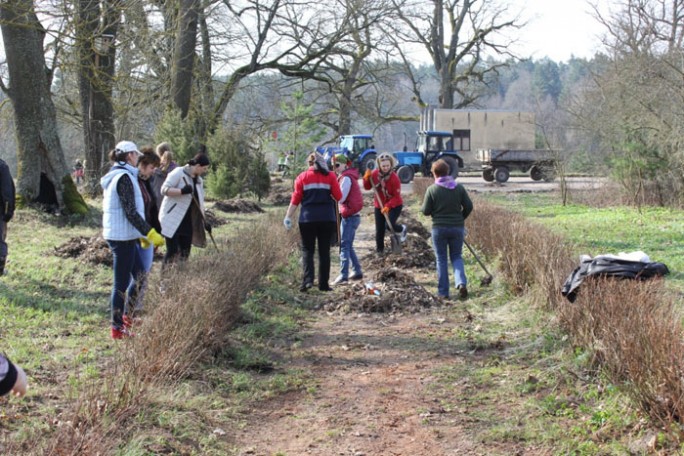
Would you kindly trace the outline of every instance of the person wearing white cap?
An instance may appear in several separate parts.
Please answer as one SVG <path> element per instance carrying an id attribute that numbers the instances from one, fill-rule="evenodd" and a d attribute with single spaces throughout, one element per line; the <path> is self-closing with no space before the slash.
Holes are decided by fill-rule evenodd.
<path id="1" fill-rule="evenodd" d="M 132 335 L 125 319 L 125 308 L 126 292 L 131 280 L 138 276 L 142 268 L 136 252 L 136 244 L 142 239 L 157 246 L 164 244 L 164 239 L 145 219 L 143 198 L 139 185 L 137 163 L 141 154 L 136 144 L 130 141 L 120 141 L 110 153 L 109 157 L 113 164 L 110 170 L 101 180 L 103 191 L 103 236 L 110 246 L 113 256 L 114 281 L 110 300 L 111 308 L 111 338 L 118 339 Z"/>

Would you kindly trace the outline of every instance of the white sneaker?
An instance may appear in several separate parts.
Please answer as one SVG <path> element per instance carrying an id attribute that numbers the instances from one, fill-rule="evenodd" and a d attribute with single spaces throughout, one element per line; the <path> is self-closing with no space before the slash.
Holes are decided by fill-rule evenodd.
<path id="1" fill-rule="evenodd" d="M 400 236 L 400 240 L 402 243 L 406 241 L 407 235 L 407 225 L 403 224 L 402 226 L 402 230 Z"/>
<path id="2" fill-rule="evenodd" d="M 348 283 L 348 279 L 345 278 L 341 275 L 339 275 L 332 283 L 331 285 L 337 285 L 344 284 Z"/>

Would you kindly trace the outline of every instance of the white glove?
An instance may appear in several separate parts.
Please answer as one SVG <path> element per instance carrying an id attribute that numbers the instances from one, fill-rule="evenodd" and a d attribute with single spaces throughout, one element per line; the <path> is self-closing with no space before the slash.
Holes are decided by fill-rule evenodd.
<path id="1" fill-rule="evenodd" d="M 290 217 L 285 217 L 283 221 L 283 224 L 286 229 L 286 230 L 290 230 L 292 227 L 292 219 L 291 221 Z"/>

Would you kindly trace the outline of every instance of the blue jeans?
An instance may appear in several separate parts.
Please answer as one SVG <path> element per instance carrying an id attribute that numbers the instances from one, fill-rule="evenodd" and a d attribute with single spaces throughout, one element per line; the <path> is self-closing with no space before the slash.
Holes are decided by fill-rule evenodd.
<path id="1" fill-rule="evenodd" d="M 356 232 L 361 222 L 361 218 L 358 214 L 347 218 L 343 218 L 341 222 L 340 262 L 340 275 L 345 279 L 349 279 L 349 270 L 350 262 L 355 275 L 361 275 L 362 271 L 361 266 L 354 249 L 353 244 Z"/>
<path id="2" fill-rule="evenodd" d="M 136 245 L 140 242 L 137 240 L 119 241 L 107 240 L 113 255 L 113 261 L 114 281 L 110 299 L 111 307 L 111 323 L 113 328 L 119 329 L 123 329 L 123 319 L 127 290 L 133 278 L 138 276 L 142 270 L 142 265 L 136 250 Z"/>
<path id="3" fill-rule="evenodd" d="M 455 280 L 455 286 L 466 285 L 467 283 L 462 256 L 462 252 L 465 230 L 463 226 L 453 227 L 432 227 L 432 242 L 435 253 L 438 279 L 438 294 L 443 297 L 449 297 L 449 265 L 448 260 L 450 261 L 454 270 Z"/>
<path id="4" fill-rule="evenodd" d="M 138 261 L 141 268 L 138 275 L 133 277 L 128 288 L 127 293 L 126 313 L 127 313 L 134 309 L 137 310 L 142 310 L 144 294 L 147 286 L 148 275 L 152 266 L 154 254 L 154 246 L 150 245 L 147 249 L 143 248 L 138 241 L 136 244 L 136 254 L 138 257 L 137 261 Z"/>

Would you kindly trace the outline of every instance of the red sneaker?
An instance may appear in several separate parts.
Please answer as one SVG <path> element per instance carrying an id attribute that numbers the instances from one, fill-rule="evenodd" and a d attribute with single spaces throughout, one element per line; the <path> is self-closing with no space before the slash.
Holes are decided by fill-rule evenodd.
<path id="1" fill-rule="evenodd" d="M 112 327 L 111 330 L 111 335 L 112 339 L 122 339 L 132 337 L 134 337 L 134 334 L 126 327 L 121 328 L 123 329 L 119 329 Z"/>

